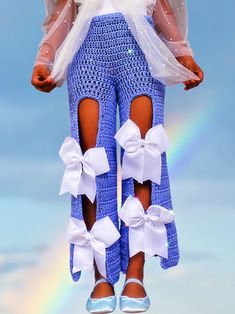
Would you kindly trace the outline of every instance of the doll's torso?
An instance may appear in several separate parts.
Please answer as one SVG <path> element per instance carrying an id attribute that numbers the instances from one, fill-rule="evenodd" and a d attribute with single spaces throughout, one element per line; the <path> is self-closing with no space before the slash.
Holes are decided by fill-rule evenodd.
<path id="1" fill-rule="evenodd" d="M 110 13 L 121 12 L 115 4 L 116 1 L 122 1 L 120 0 L 102 0 L 98 1 L 100 2 L 98 7 L 96 10 L 96 15 L 101 15 Z M 145 16 L 148 12 L 148 8 L 151 7 L 152 7 L 155 2 L 154 0 L 131 0 L 131 4 L 131 6 L 135 8 L 138 12 L 144 14 Z M 78 5 L 82 5 L 83 4 L 87 1 L 90 1 L 88 0 L 74 0 Z M 126 1 L 130 1 L 130 0 L 124 0 Z"/>
<path id="2" fill-rule="evenodd" d="M 114 6 L 112 2 L 113 1 L 108 0 L 104 0 L 100 2 L 102 3 L 101 4 L 97 11 L 97 15 L 100 15 L 104 14 L 117 12 L 117 10 Z"/>

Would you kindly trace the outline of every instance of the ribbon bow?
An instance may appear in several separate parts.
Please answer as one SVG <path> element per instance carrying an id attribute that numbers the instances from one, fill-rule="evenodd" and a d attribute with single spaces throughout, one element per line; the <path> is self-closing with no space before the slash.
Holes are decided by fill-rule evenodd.
<path id="1" fill-rule="evenodd" d="M 61 158 L 66 165 L 66 167 L 63 178 L 59 194 L 70 192 L 75 198 L 79 194 L 86 194 L 89 199 L 93 203 L 95 198 L 96 192 L 96 183 L 95 176 L 106 172 L 110 170 L 110 169 L 106 153 L 104 147 L 95 147 L 87 149 L 83 156 L 81 148 L 79 144 L 74 138 L 70 137 L 66 137 L 65 140 L 60 149 L 59 154 Z"/>
<path id="2" fill-rule="evenodd" d="M 174 219 L 175 215 L 172 210 L 169 210 L 159 205 L 150 205 L 146 212 L 144 210 L 142 204 L 137 197 L 129 196 L 126 200 L 123 205 L 119 211 L 119 216 L 125 223 L 129 228 L 129 243 L 130 257 L 141 251 L 145 253 L 145 258 L 149 258 L 157 254 L 158 255 L 168 259 L 168 253 L 167 232 L 165 224 L 172 222 Z"/>
<path id="3" fill-rule="evenodd" d="M 69 225 L 68 230 L 68 241 L 74 245 L 73 263 L 73 267 L 72 272 L 74 273 L 83 270 L 93 271 L 93 264 L 95 259 L 97 267 L 99 271 L 102 276 L 106 277 L 106 254 L 105 249 L 111 245 L 119 239 L 120 234 L 115 226 L 109 217 L 110 216 L 105 217 L 100 219 L 95 222 L 91 230 L 87 232 L 86 226 L 83 220 L 70 217 Z"/>
<path id="4" fill-rule="evenodd" d="M 122 178 L 125 179 L 131 177 L 135 178 L 138 182 L 142 183 L 146 180 L 149 179 L 153 181 L 158 184 L 160 184 L 161 178 L 161 172 L 162 164 L 161 155 L 168 147 L 170 143 L 162 124 L 158 124 L 149 129 L 146 134 L 144 139 L 142 139 L 139 127 L 131 119 L 127 119 L 127 121 L 121 126 L 117 132 L 114 137 L 125 150 L 124 153 L 121 171 L 122 171 Z"/>

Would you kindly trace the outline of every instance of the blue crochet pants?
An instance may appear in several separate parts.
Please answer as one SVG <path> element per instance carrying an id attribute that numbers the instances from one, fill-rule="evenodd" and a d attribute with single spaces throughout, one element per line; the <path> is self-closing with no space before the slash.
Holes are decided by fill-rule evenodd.
<path id="1" fill-rule="evenodd" d="M 71 129 L 71 136 L 80 142 L 78 119 L 78 107 L 81 100 L 88 97 L 97 100 L 99 104 L 99 120 L 96 147 L 105 147 L 110 167 L 110 171 L 96 177 L 97 192 L 96 197 L 96 220 L 108 215 L 121 233 L 121 239 L 106 249 L 106 265 L 107 279 L 113 284 L 118 281 L 120 272 L 126 273 L 129 258 L 128 229 L 123 223 L 119 224 L 117 209 L 117 171 L 116 142 L 114 138 L 116 131 L 116 118 L 117 108 L 119 109 L 120 123 L 120 128 L 130 116 L 130 105 L 135 97 L 145 95 L 151 97 L 153 111 L 152 126 L 162 123 L 164 126 L 164 107 L 165 85 L 151 76 L 145 56 L 132 35 L 122 14 L 118 12 L 93 17 L 86 37 L 80 48 L 76 53 L 68 68 L 67 77 L 67 83 L 70 109 Z M 172 206 L 166 156 L 165 151 L 162 155 L 162 171 L 161 184 L 159 185 L 151 181 L 151 203 L 160 205 L 172 210 Z M 177 265 L 179 258 L 179 254 L 175 222 L 166 225 L 168 240 L 168 259 L 160 257 L 161 267 L 165 269 Z M 71 196 L 71 216 L 83 220 L 82 199 L 82 194 L 77 197 Z M 123 204 L 129 195 L 135 196 L 134 185 L 134 178 L 122 179 L 122 198 L 121 203 Z M 70 243 L 70 270 L 72 269 L 73 261 L 74 245 Z M 81 271 L 71 275 L 74 281 L 80 280 Z M 151 16 L 146 16 L 149 22 L 153 27 L 153 22 Z M 124 151 L 121 146 L 121 165 Z"/>

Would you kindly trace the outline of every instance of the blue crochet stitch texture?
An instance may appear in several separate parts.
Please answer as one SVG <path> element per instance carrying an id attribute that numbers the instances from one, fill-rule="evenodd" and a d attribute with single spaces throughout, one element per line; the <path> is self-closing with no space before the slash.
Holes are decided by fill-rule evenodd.
<path id="1" fill-rule="evenodd" d="M 123 222 L 119 223 L 117 211 L 117 173 L 116 142 L 114 138 L 116 131 L 116 114 L 118 109 L 120 117 L 120 128 L 130 116 L 130 106 L 133 99 L 138 96 L 145 95 L 151 97 L 153 108 L 153 121 L 152 126 L 162 123 L 164 126 L 164 107 L 165 85 L 151 76 L 144 54 L 135 40 L 122 14 L 118 12 L 93 17 L 86 37 L 80 48 L 76 53 L 68 67 L 67 76 L 67 84 L 69 101 L 71 128 L 71 136 L 80 142 L 77 114 L 80 101 L 85 98 L 92 98 L 97 100 L 99 104 L 99 121 L 96 147 L 105 147 L 110 167 L 109 172 L 96 176 L 97 192 L 96 196 L 97 206 L 96 220 L 108 215 L 121 233 L 120 241 L 116 241 L 113 245 L 106 249 L 106 263 L 107 279 L 113 284 L 119 280 L 120 271 L 126 273 L 129 258 L 128 227 L 124 226 Z M 166 153 L 162 153 L 162 174 L 160 186 L 152 181 L 151 203 L 161 205 L 169 209 L 173 209 L 171 199 Z M 160 257 L 160 265 L 164 269 L 177 265 L 179 258 L 177 235 L 175 221 L 166 225 L 168 238 L 168 259 Z M 71 196 L 71 216 L 83 220 L 82 207 L 82 195 L 77 197 Z M 122 205 L 130 194 L 134 196 L 134 178 L 122 180 Z M 82 271 L 72 274 L 74 245 L 70 243 L 70 269 L 73 280 L 78 281 Z M 154 22 L 150 16 L 145 16 L 152 27 Z M 121 165 L 123 157 L 124 149 L 121 147 Z"/>

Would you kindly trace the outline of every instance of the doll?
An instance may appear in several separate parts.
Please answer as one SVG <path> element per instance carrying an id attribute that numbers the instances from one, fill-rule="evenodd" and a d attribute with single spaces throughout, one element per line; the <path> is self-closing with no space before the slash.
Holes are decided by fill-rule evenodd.
<path id="1" fill-rule="evenodd" d="M 118 280 L 121 271 L 127 276 L 119 299 L 121 312 L 143 312 L 149 310 L 150 300 L 143 285 L 144 265 L 146 259 L 158 256 L 163 270 L 177 265 L 179 261 L 179 250 L 171 196 L 167 164 L 166 152 L 170 144 L 164 125 L 164 109 L 165 87 L 172 84 L 184 83 L 186 91 L 199 85 L 203 79 L 203 72 L 195 61 L 187 36 L 187 10 L 185 1 L 169 0 L 46 0 L 46 15 L 43 25 L 44 36 L 39 45 L 32 76 L 32 84 L 41 92 L 49 92 L 67 81 L 71 128 L 70 136 L 66 137 L 58 153 L 65 164 L 65 169 L 59 193 L 71 193 L 71 215 L 68 226 L 68 240 L 70 244 L 70 269 L 73 280 L 78 282 L 82 270 L 94 270 L 95 282 L 93 290 L 87 301 L 87 310 L 92 313 L 106 313 L 114 311 L 116 304 L 114 285 Z M 122 197 L 121 208 L 117 209 L 117 168 L 116 145 L 120 145 L 121 153 Z M 118 108 L 120 119 L 120 127 L 116 131 L 116 116 Z"/>

